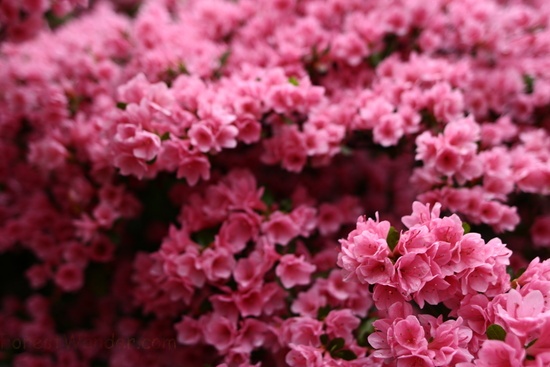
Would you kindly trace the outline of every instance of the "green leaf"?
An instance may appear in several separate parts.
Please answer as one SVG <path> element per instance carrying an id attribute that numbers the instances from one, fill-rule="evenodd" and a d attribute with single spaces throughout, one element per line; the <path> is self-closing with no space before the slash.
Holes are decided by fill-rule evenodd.
<path id="1" fill-rule="evenodd" d="M 288 213 L 292 210 L 292 200 L 289 198 L 287 198 L 280 201 L 279 210 L 283 212 Z"/>
<path id="2" fill-rule="evenodd" d="M 231 54 L 231 50 L 226 50 L 220 57 L 219 62 L 220 68 L 224 67 L 227 63 Z"/>
<path id="3" fill-rule="evenodd" d="M 343 145 L 339 148 L 341 148 L 341 153 L 345 156 L 351 156 L 353 153 L 353 149 L 347 146 Z"/>
<path id="4" fill-rule="evenodd" d="M 292 119 L 288 117 L 283 115 L 282 118 L 285 123 L 285 124 L 289 125 L 293 125 L 294 124 L 294 120 L 292 120 Z"/>
<path id="5" fill-rule="evenodd" d="M 224 69 L 228 61 L 231 54 L 231 50 L 227 50 L 220 56 L 219 60 L 219 64 L 218 68 L 214 71 L 214 73 L 213 77 L 216 79 L 220 79 L 222 76 L 223 69 Z"/>
<path id="6" fill-rule="evenodd" d="M 507 266 L 506 268 L 506 272 L 510 277 L 512 280 L 516 278 L 515 276 L 515 272 L 512 266 Z"/>
<path id="7" fill-rule="evenodd" d="M 207 228 L 200 231 L 196 232 L 191 235 L 191 239 L 202 247 L 207 247 L 214 242 L 215 237 L 218 233 L 219 229 L 220 226 L 214 226 L 216 227 Z"/>
<path id="8" fill-rule="evenodd" d="M 524 74 L 523 77 L 524 86 L 524 90 L 526 94 L 532 94 L 534 90 L 534 82 L 535 80 L 533 76 L 526 74 Z"/>
<path id="9" fill-rule="evenodd" d="M 183 62 L 180 62 L 178 65 L 178 70 L 180 74 L 183 74 L 190 75 L 190 74 L 186 66 Z"/>
<path id="10" fill-rule="evenodd" d="M 123 110 L 125 110 L 128 104 L 124 102 L 117 102 L 116 105 L 117 108 Z"/>
<path id="11" fill-rule="evenodd" d="M 462 226 L 464 233 L 465 234 L 469 233 L 471 229 L 471 227 L 467 222 L 463 222 L 462 225 Z"/>
<path id="12" fill-rule="evenodd" d="M 376 67 L 379 65 L 383 58 L 381 53 L 374 53 L 369 56 L 367 60 L 371 67 L 375 68 Z"/>
<path id="13" fill-rule="evenodd" d="M 161 141 L 165 141 L 169 139 L 170 137 L 170 133 L 168 132 L 166 132 L 160 136 Z"/>
<path id="14" fill-rule="evenodd" d="M 527 349 L 533 345 L 538 341 L 538 338 L 537 338 L 533 340 L 528 343 L 525 347 Z"/>
<path id="15" fill-rule="evenodd" d="M 331 353 L 339 350 L 342 349 L 345 344 L 345 342 L 344 338 L 339 337 L 339 338 L 332 339 L 328 344 L 327 346 L 327 350 Z"/>
<path id="16" fill-rule="evenodd" d="M 374 332 L 374 328 L 373 323 L 378 319 L 376 318 L 370 318 L 363 320 L 359 327 L 357 333 L 357 340 L 359 345 L 362 346 L 368 346 L 368 336 Z"/>
<path id="17" fill-rule="evenodd" d="M 322 334 L 320 337 L 320 341 L 323 346 L 326 346 L 328 344 L 329 340 L 329 338 L 327 334 Z"/>
<path id="18" fill-rule="evenodd" d="M 400 235 L 400 233 L 394 228 L 396 227 L 391 226 L 388 233 L 386 240 L 391 251 L 393 251 L 399 241 Z"/>
<path id="19" fill-rule="evenodd" d="M 57 16 L 53 11 L 49 11 L 45 13 L 46 22 L 47 21 L 50 28 L 53 29 L 57 28 L 69 21 L 73 18 L 72 14 L 68 14 L 64 16 Z"/>
<path id="20" fill-rule="evenodd" d="M 299 85 L 299 81 L 298 80 L 295 76 L 290 76 L 288 80 L 290 84 L 295 85 L 293 86 L 297 86 Z"/>
<path id="21" fill-rule="evenodd" d="M 427 109 L 423 109 L 420 111 L 421 115 L 421 120 L 430 128 L 434 128 L 438 127 L 439 124 L 436 117 L 435 118 L 434 114 Z"/>
<path id="22" fill-rule="evenodd" d="M 506 331 L 500 325 L 496 324 L 492 324 L 487 328 L 486 333 L 488 339 L 493 340 L 497 340 L 504 341 L 506 337 Z"/>
<path id="23" fill-rule="evenodd" d="M 289 254 L 294 254 L 296 252 L 297 248 L 297 244 L 295 240 L 292 240 L 286 247 L 286 253 Z"/>
<path id="24" fill-rule="evenodd" d="M 272 191 L 271 191 L 266 188 L 265 188 L 262 196 L 261 199 L 269 208 L 275 201 L 275 197 Z"/>
<path id="25" fill-rule="evenodd" d="M 321 320 L 325 319 L 331 310 L 331 307 L 328 305 L 319 308 L 317 315 L 317 319 Z"/>
<path id="26" fill-rule="evenodd" d="M 357 359 L 357 356 L 353 351 L 346 349 L 342 350 L 340 350 L 335 352 L 331 354 L 332 357 L 339 358 L 348 361 L 352 360 Z"/>
<path id="27" fill-rule="evenodd" d="M 201 313 L 202 314 L 207 313 L 213 310 L 213 306 L 211 302 L 207 299 L 204 299 L 199 306 L 199 310 Z"/>

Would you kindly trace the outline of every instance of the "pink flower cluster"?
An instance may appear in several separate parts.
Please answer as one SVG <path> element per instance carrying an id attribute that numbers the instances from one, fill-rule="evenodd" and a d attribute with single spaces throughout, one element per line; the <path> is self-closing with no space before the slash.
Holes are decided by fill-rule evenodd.
<path id="1" fill-rule="evenodd" d="M 39 32 L 44 31 L 50 27 L 56 27 L 58 22 L 62 23 L 64 17 L 69 17 L 73 11 L 81 10 L 88 7 L 89 0 L 25 0 L 21 1 L 15 0 L 2 0 L 0 3 L 0 34 L 0 41 L 4 39 L 14 42 L 21 42 L 35 37 Z"/>
<path id="2" fill-rule="evenodd" d="M 550 319 L 548 261 L 533 260 L 522 275 L 511 282 L 506 270 L 511 252 L 497 238 L 485 243 L 477 233 L 464 233 L 460 219 L 455 215 L 439 218 L 439 204 L 432 209 L 415 201 L 412 214 L 402 218 L 409 230 L 399 233 L 386 221 L 359 218 L 356 229 L 350 233 L 347 240 L 341 240 L 342 250 L 338 257 L 338 265 L 343 266 L 346 279 L 354 279 L 372 289 L 373 303 L 377 316 L 373 323 L 374 331 L 368 337 L 369 344 L 374 350 L 371 356 L 386 366 L 456 366 L 460 367 L 489 366 L 544 366 L 548 361 L 549 352 L 546 333 Z M 447 311 L 435 316 L 429 313 L 433 305 Z"/>
<path id="3" fill-rule="evenodd" d="M 279 367 L 440 366 L 545 366 L 550 363 L 549 320 L 550 189 L 550 4 L 544 0 L 375 0 L 93 0 L 0 0 L 0 331 L 0 364 L 18 367 L 161 366 Z"/>
<path id="4" fill-rule="evenodd" d="M 412 214 L 403 218 L 403 222 L 409 229 L 399 234 L 387 221 L 374 221 L 360 217 L 356 229 L 350 232 L 346 240 L 341 240 L 342 250 L 338 257 L 338 265 L 343 268 L 347 279 L 356 279 L 361 283 L 373 285 L 373 298 L 377 309 L 385 310 L 395 303 L 412 300 L 422 309 L 426 303 L 433 305 L 442 303 L 453 305 L 467 295 L 481 292 L 491 297 L 508 289 L 510 280 L 506 270 L 511 252 L 497 237 L 486 243 L 478 233 L 465 233 L 460 218 L 454 214 L 449 217 L 439 218 L 440 204 L 435 205 L 430 211 L 430 206 L 415 201 Z"/>

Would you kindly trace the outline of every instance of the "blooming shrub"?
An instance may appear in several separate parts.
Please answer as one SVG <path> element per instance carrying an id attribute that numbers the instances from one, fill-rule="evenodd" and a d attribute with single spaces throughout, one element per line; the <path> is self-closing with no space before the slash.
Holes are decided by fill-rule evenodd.
<path id="1" fill-rule="evenodd" d="M 543 0 L 404 0 L 394 1 L 330 0 L 146 0 L 142 1 L 0 0 L 0 267 L 2 295 L 0 305 L 0 365 L 21 367 L 148 366 L 305 366 L 309 367 L 410 366 L 546 366 L 550 364 L 550 167 L 550 3 Z"/>

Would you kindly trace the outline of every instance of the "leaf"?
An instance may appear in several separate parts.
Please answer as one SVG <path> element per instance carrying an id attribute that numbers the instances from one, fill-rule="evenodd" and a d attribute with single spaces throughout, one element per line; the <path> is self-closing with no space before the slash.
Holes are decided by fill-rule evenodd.
<path id="1" fill-rule="evenodd" d="M 493 340 L 497 340 L 504 341 L 506 337 L 506 331 L 500 325 L 496 324 L 492 324 L 487 328 L 486 333 L 488 339 Z"/>
<path id="2" fill-rule="evenodd" d="M 117 102 L 116 105 L 117 108 L 123 110 L 125 110 L 128 104 L 124 102 Z"/>
<path id="3" fill-rule="evenodd" d="M 351 156 L 353 153 L 353 149 L 345 145 L 340 146 L 341 152 L 344 156 Z"/>
<path id="4" fill-rule="evenodd" d="M 462 226 L 464 233 L 465 234 L 469 233 L 471 229 L 471 227 L 467 222 L 463 222 L 462 225 Z"/>
<path id="5" fill-rule="evenodd" d="M 391 251 L 393 251 L 399 241 L 400 235 L 400 233 L 394 228 L 396 227 L 391 226 L 388 232 L 388 234 L 386 238 L 386 242 L 388 243 L 388 247 L 389 247 Z"/>
<path id="6" fill-rule="evenodd" d="M 382 60 L 383 58 L 381 53 L 379 52 L 380 53 L 375 53 L 371 54 L 368 58 L 368 62 L 370 65 L 370 66 L 374 68 L 378 66 Z"/>
<path id="7" fill-rule="evenodd" d="M 169 139 L 170 137 L 170 133 L 168 132 L 166 132 L 160 136 L 161 141 L 165 141 Z"/>
<path id="8" fill-rule="evenodd" d="M 215 79 L 220 79 L 222 76 L 223 69 L 224 69 L 228 61 L 231 54 L 231 50 L 227 50 L 220 56 L 219 60 L 219 64 L 218 68 L 214 71 L 214 75 L 213 75 Z"/>
<path id="9" fill-rule="evenodd" d="M 369 318 L 367 319 L 363 320 L 357 331 L 357 340 L 359 345 L 363 346 L 367 346 L 368 344 L 368 336 L 374 332 L 374 328 L 373 323 L 378 319 L 376 318 Z"/>
<path id="10" fill-rule="evenodd" d="M 537 338 L 533 340 L 528 343 L 525 347 L 525 349 L 527 349 L 533 345 L 538 341 L 538 338 Z"/>
<path id="11" fill-rule="evenodd" d="M 231 54 L 231 50 L 226 50 L 220 57 L 219 62 L 220 68 L 224 67 L 227 63 Z"/>
<path id="12" fill-rule="evenodd" d="M 345 342 L 344 338 L 339 337 L 339 338 L 332 339 L 328 344 L 327 346 L 327 350 L 331 353 L 339 350 L 342 349 L 345 344 Z"/>
<path id="13" fill-rule="evenodd" d="M 524 74 L 523 77 L 524 86 L 524 90 L 526 94 L 532 94 L 534 90 L 534 82 L 535 80 L 533 76 L 526 74 Z"/>
<path id="14" fill-rule="evenodd" d="M 266 188 L 265 188 L 261 199 L 269 208 L 275 201 L 275 197 L 272 191 L 271 191 Z"/>
<path id="15" fill-rule="evenodd" d="M 295 76 L 290 76 L 288 80 L 290 84 L 295 85 L 293 86 L 297 86 L 299 85 L 299 81 L 298 80 Z"/>
<path id="16" fill-rule="evenodd" d="M 328 315 L 331 310 L 331 307 L 328 305 L 319 308 L 317 315 L 317 319 L 322 320 Z"/>
<path id="17" fill-rule="evenodd" d="M 183 74 L 190 75 L 189 71 L 187 69 L 186 65 L 184 63 L 180 62 L 178 65 L 178 69 L 179 73 Z"/>
<path id="18" fill-rule="evenodd" d="M 279 210 L 283 212 L 287 213 L 291 212 L 292 208 L 292 200 L 289 198 L 288 198 L 281 200 L 281 201 L 279 205 Z"/>
<path id="19" fill-rule="evenodd" d="M 207 247 L 214 242 L 215 236 L 218 234 L 220 226 L 214 226 L 216 227 L 207 228 L 194 233 L 191 235 L 191 239 L 202 247 Z"/>
<path id="20" fill-rule="evenodd" d="M 286 116 L 282 116 L 282 118 L 285 123 L 285 124 L 289 125 L 293 125 L 295 121 L 290 118 Z"/>
<path id="21" fill-rule="evenodd" d="M 320 341 L 323 346 L 326 346 L 329 341 L 329 338 L 327 334 L 322 334 L 320 337 Z"/>
<path id="22" fill-rule="evenodd" d="M 200 304 L 199 309 L 201 313 L 205 313 L 209 312 L 213 310 L 213 306 L 211 302 L 207 299 L 206 299 Z"/>
<path id="23" fill-rule="evenodd" d="M 357 359 L 357 356 L 353 351 L 346 349 L 342 350 L 340 350 L 335 352 L 332 354 L 330 355 L 333 357 L 340 358 L 344 360 L 348 361 L 352 360 Z"/>

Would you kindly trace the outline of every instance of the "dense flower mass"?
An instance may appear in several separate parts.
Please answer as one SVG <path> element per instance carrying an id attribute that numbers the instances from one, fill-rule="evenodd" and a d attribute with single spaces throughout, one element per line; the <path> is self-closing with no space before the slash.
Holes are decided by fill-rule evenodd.
<path id="1" fill-rule="evenodd" d="M 545 0 L 182 0 L 0 0 L 0 309 L 0 365 L 20 367 L 157 366 L 277 367 L 550 366 L 550 115 L 550 3 Z"/>

